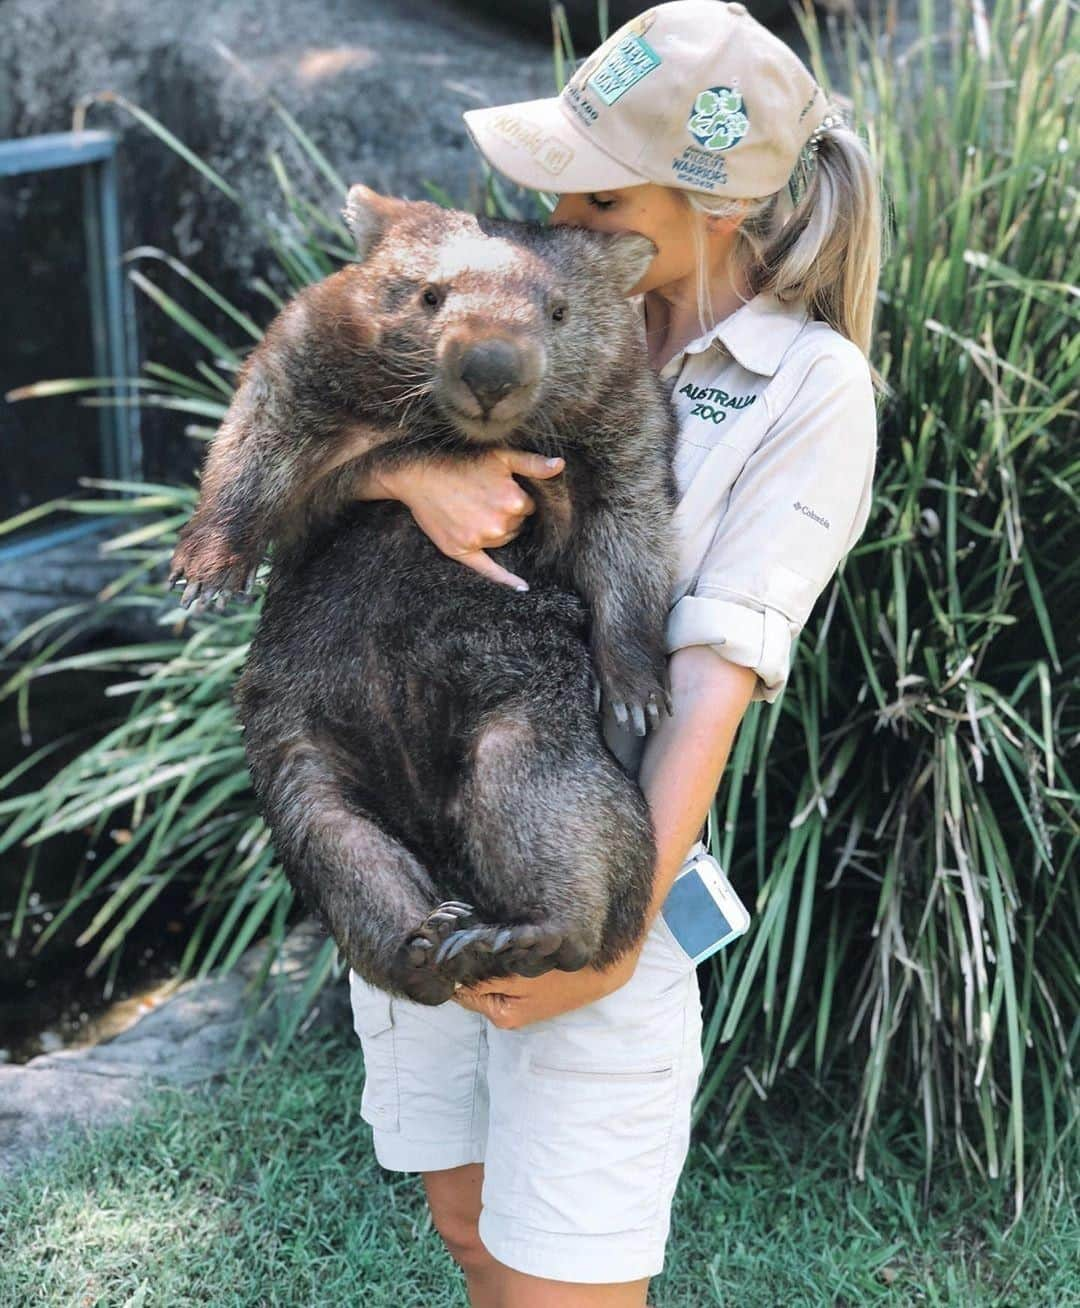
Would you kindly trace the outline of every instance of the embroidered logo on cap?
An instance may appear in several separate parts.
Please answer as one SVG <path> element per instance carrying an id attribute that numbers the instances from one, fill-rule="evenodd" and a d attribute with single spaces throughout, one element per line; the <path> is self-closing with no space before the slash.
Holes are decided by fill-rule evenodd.
<path id="1" fill-rule="evenodd" d="M 644 38 L 636 35 L 628 35 L 615 46 L 588 80 L 588 85 L 594 89 L 602 101 L 608 105 L 612 104 L 661 64 L 660 58 Z"/>
<path id="2" fill-rule="evenodd" d="M 741 93 L 734 88 L 719 86 L 702 90 L 697 96 L 687 122 L 688 131 L 706 150 L 719 151 L 730 149 L 747 133 L 749 122 Z"/>

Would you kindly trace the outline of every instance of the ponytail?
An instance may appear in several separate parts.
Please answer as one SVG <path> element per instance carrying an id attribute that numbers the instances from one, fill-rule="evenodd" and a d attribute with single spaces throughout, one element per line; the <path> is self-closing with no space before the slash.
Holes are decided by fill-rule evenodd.
<path id="1" fill-rule="evenodd" d="M 880 179 L 865 144 L 851 128 L 843 125 L 826 128 L 819 136 L 816 155 L 800 157 L 789 184 L 801 186 L 795 205 L 788 185 L 770 196 L 745 200 L 674 188 L 698 218 L 692 227 L 697 257 L 697 301 L 703 331 L 709 330 L 703 307 L 710 303 L 704 229 L 704 215 L 742 218 L 735 232 L 730 260 L 741 270 L 752 295 L 772 291 L 782 303 L 804 302 L 811 318 L 823 321 L 859 346 L 869 363 L 874 389 L 883 390 L 886 384 L 869 359 L 881 262 L 887 256 Z"/>

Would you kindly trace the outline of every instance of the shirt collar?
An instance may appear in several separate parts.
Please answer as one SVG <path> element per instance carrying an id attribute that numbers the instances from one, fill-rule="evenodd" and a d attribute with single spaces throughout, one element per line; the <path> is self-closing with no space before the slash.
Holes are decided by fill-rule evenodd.
<path id="1" fill-rule="evenodd" d="M 774 375 L 784 355 L 810 317 L 805 305 L 800 302 L 785 304 L 772 292 L 761 291 L 702 335 L 688 342 L 684 354 L 698 354 L 717 344 L 725 348 L 745 369 L 766 376 Z M 644 295 L 634 297 L 644 316 Z"/>

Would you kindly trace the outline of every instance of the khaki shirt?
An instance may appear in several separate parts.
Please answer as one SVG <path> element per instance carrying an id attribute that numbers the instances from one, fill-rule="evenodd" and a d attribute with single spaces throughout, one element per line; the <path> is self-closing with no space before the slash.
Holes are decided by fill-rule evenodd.
<path id="1" fill-rule="evenodd" d="M 795 643 L 817 600 L 864 529 L 871 509 L 877 446 L 876 404 L 868 362 L 858 347 L 826 323 L 810 319 L 804 306 L 782 304 L 773 293 L 759 293 L 671 359 L 659 375 L 673 384 L 672 400 L 680 419 L 674 469 L 680 498 L 676 514 L 680 564 L 666 629 L 667 653 L 695 644 L 708 644 L 726 659 L 758 672 L 752 699 L 774 702 L 786 687 Z M 609 747 L 636 774 L 644 739 L 620 727 L 605 701 L 602 726 Z"/>

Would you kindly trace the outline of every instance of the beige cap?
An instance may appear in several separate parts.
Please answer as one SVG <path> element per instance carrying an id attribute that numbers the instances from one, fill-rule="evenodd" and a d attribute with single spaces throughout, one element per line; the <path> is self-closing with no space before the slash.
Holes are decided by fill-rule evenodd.
<path id="1" fill-rule="evenodd" d="M 559 96 L 464 112 L 463 118 L 475 144 L 492 166 L 525 188 L 568 193 L 605 190 L 651 183 L 746 198 L 769 195 L 786 185 L 803 147 L 825 122 L 829 106 L 824 92 L 794 51 L 749 14 L 744 4 L 712 0 L 673 0 L 648 9 L 619 29 L 579 66 Z"/>

